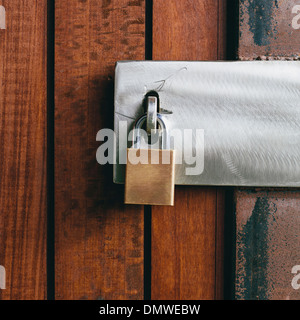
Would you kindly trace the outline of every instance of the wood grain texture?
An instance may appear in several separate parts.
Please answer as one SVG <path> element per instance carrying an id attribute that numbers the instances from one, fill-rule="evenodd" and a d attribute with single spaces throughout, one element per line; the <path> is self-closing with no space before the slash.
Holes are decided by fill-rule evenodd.
<path id="1" fill-rule="evenodd" d="M 45 299 L 46 295 L 46 222 L 47 218 L 46 199 L 46 100 L 46 63 L 47 1 L 19 0 L 6 0 L 0 2 L 6 9 L 6 30 L 0 30 L 0 140 L 1 144 L 0 157 L 0 264 L 6 268 L 6 290 L 0 290 L 0 299 L 20 300 L 27 299 Z"/>
<path id="2" fill-rule="evenodd" d="M 223 295 L 223 250 L 222 246 L 224 229 L 223 221 L 224 215 L 224 207 L 223 203 L 224 191 L 220 188 L 216 188 L 177 186 L 175 192 L 175 207 L 152 207 L 152 299 L 221 299 Z M 155 0 L 153 11 L 153 60 L 211 60 L 224 59 L 226 50 L 224 41 L 226 24 L 225 12 L 221 10 L 225 1 L 205 0 L 185 1 Z"/>
<path id="3" fill-rule="evenodd" d="M 143 0 L 134 1 L 128 0 L 78 1 L 56 0 L 55 79 L 55 217 L 55 251 L 56 299 L 143 299 L 143 241 L 144 237 L 143 218 L 143 206 L 124 206 L 124 187 L 112 184 L 112 166 L 101 166 L 96 161 L 96 151 L 100 144 L 96 140 L 96 133 L 103 128 L 112 128 L 113 120 L 113 84 L 115 62 L 119 60 L 143 60 L 145 55 L 145 4 Z"/>

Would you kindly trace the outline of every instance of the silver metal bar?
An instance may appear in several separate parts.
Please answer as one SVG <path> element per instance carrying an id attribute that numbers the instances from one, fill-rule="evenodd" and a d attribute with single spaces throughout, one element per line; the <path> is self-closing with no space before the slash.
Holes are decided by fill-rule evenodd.
<path id="1" fill-rule="evenodd" d="M 118 135 L 120 121 L 125 121 L 128 125 L 128 131 L 132 128 L 134 121 L 145 112 L 142 105 L 145 94 L 152 90 L 158 92 L 162 109 L 172 111 L 163 116 L 170 130 L 176 129 L 182 132 L 183 136 L 186 129 L 193 130 L 193 139 L 183 139 L 183 146 L 195 154 L 203 154 L 204 165 L 202 173 L 195 175 L 187 175 L 186 168 L 194 167 L 183 156 L 183 163 L 176 165 L 176 184 L 189 185 L 273 186 L 286 186 L 293 187 L 300 186 L 300 62 L 296 61 L 217 62 L 119 62 L 116 67 L 115 96 L 115 131 Z M 125 165 L 115 164 L 114 169 L 114 181 L 119 184 L 124 182 Z M 204 130 L 204 140 L 202 144 L 195 145 L 196 130 Z M 118 163 L 119 152 L 126 153 L 126 147 L 120 145 L 117 138 L 116 157 Z"/>

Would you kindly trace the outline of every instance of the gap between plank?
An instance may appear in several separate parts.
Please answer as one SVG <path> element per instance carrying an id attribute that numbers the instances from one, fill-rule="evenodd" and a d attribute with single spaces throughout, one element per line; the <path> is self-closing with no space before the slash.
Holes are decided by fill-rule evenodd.
<path id="1" fill-rule="evenodd" d="M 144 300 L 151 300 L 151 247 L 152 235 L 151 231 L 152 219 L 152 211 L 151 206 L 145 206 L 144 209 Z M 153 0 L 146 0 L 145 7 L 145 60 L 153 60 Z"/>
<path id="2" fill-rule="evenodd" d="M 55 300 L 55 237 L 54 232 L 55 228 L 54 207 L 54 104 L 54 67 L 55 59 L 54 55 L 55 21 L 55 1 L 49 0 L 47 2 L 47 300 Z"/>

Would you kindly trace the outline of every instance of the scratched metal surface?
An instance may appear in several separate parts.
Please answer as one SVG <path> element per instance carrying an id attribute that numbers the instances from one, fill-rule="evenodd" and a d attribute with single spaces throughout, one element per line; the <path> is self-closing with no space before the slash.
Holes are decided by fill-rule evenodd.
<path id="1" fill-rule="evenodd" d="M 300 186 L 300 61 L 211 62 L 134 62 L 119 62 L 116 67 L 115 88 L 115 133 L 119 133 L 119 121 L 126 121 L 130 130 L 135 119 L 144 113 L 142 103 L 145 93 L 155 89 L 159 94 L 162 108 L 174 112 L 170 115 L 164 115 L 170 130 L 175 129 L 204 129 L 204 171 L 198 175 L 186 175 L 186 168 L 194 167 L 185 163 L 176 166 L 176 174 L 175 183 L 183 185 L 223 185 L 246 186 Z M 124 182 L 125 165 L 116 164 L 114 168 L 114 181 L 119 184 Z M 201 150 L 196 150 L 192 141 L 185 141 L 193 151 L 201 155 Z M 119 142 L 118 137 L 115 149 L 117 164 L 119 160 Z M 127 149 L 121 142 L 120 151 L 124 157 Z"/>

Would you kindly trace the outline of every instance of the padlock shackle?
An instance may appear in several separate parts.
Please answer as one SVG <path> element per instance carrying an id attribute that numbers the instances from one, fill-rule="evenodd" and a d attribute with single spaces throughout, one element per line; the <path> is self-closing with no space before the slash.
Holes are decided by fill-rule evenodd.
<path id="1" fill-rule="evenodd" d="M 147 114 L 145 114 L 136 120 L 133 128 L 133 132 L 132 147 L 135 148 L 140 148 L 140 144 L 141 140 L 140 129 L 141 131 L 142 127 L 147 120 Z M 162 145 L 161 149 L 166 150 L 164 149 L 169 149 L 169 141 L 167 135 L 167 128 L 164 120 L 163 119 L 161 114 L 157 114 L 157 122 L 159 125 L 162 132 Z"/>
<path id="2" fill-rule="evenodd" d="M 158 114 L 157 110 L 157 106 L 158 102 L 157 101 L 157 97 L 153 96 L 148 96 L 147 101 L 147 116 L 146 129 L 148 136 L 152 134 L 152 133 L 156 134 L 157 130 L 157 114 Z"/>

